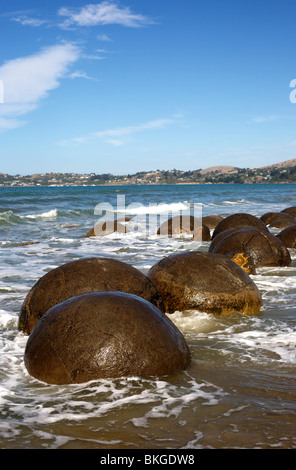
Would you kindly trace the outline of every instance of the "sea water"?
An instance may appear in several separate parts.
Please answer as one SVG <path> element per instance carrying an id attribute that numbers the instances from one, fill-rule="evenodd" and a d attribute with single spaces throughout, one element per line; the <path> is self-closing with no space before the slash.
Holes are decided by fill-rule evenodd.
<path id="1" fill-rule="evenodd" d="M 296 185 L 185 185 L 145 186 L 0 188 L 0 448 L 5 449 L 250 449 L 290 449 L 296 446 L 295 374 L 296 370 L 295 346 L 296 342 L 296 253 L 291 249 L 292 264 L 288 267 L 260 268 L 252 277 L 261 292 L 263 306 L 260 315 L 250 316 L 238 313 L 223 318 L 200 311 L 176 312 L 169 317 L 182 332 L 191 350 L 192 360 L 187 370 L 166 376 L 143 379 L 137 377 L 97 380 L 82 384 L 58 386 L 45 384 L 31 377 L 24 366 L 24 352 L 28 337 L 18 330 L 18 315 L 24 298 L 36 281 L 49 271 L 65 263 L 88 257 L 107 257 L 129 263 L 145 274 L 159 260 L 168 255 L 189 250 L 208 251 L 209 242 L 193 242 L 189 237 L 169 238 L 156 236 L 157 219 L 153 218 L 155 225 L 147 234 L 146 228 L 147 216 L 157 209 L 159 213 L 176 213 L 193 204 L 200 205 L 203 215 L 218 214 L 224 216 L 237 212 L 247 212 L 259 217 L 265 213 L 296 205 Z M 108 204 L 116 209 L 119 196 L 125 200 L 127 214 L 133 215 L 136 225 L 126 234 L 114 233 L 104 237 L 86 238 L 86 234 L 98 220 L 97 205 Z"/>

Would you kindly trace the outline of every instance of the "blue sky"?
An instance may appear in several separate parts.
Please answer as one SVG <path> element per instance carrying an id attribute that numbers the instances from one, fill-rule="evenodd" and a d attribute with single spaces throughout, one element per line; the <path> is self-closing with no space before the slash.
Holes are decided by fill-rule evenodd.
<path id="1" fill-rule="evenodd" d="M 11 0 L 1 4 L 0 11 L 0 172 L 12 174 L 28 174 L 50 172 L 108 173 L 121 174 L 160 169 L 190 170 L 218 165 L 229 165 L 254 168 L 296 157 L 296 105 L 291 98 L 294 88 L 289 86 L 296 77 L 295 29 L 296 0 L 132 0 L 91 2 L 74 0 Z"/>

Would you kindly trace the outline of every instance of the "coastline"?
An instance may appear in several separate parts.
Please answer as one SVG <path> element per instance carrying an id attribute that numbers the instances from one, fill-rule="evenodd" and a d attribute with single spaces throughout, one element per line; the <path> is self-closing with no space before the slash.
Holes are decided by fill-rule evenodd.
<path id="1" fill-rule="evenodd" d="M 267 166 L 253 169 L 224 166 L 211 167 L 204 169 L 198 169 L 186 171 L 182 170 L 166 170 L 142 171 L 132 174 L 115 175 L 110 173 L 97 174 L 93 172 L 89 173 L 57 172 L 37 173 L 25 176 L 20 174 L 12 175 L 0 172 L 0 187 L 23 187 L 38 186 L 43 187 L 56 186 L 110 186 L 177 185 L 232 184 L 291 184 L 296 183 L 296 159 L 292 159 Z"/>
<path id="2" fill-rule="evenodd" d="M 63 187 L 108 187 L 125 186 L 132 187 L 139 186 L 137 187 L 152 186 L 192 186 L 215 185 L 219 186 L 224 185 L 242 185 L 240 186 L 251 185 L 249 186 L 258 185 L 262 186 L 269 185 L 282 185 L 287 184 L 292 185 L 296 185 L 296 182 L 285 181 L 281 182 L 276 182 L 267 181 L 263 182 L 249 182 L 241 183 L 227 182 L 229 183 L 221 182 L 187 182 L 165 183 L 125 183 L 118 182 L 102 184 L 63 184 L 54 184 L 46 185 L 34 184 L 4 185 L 0 185 L 0 189 L 3 188 L 47 188 L 54 187 L 52 188 Z"/>

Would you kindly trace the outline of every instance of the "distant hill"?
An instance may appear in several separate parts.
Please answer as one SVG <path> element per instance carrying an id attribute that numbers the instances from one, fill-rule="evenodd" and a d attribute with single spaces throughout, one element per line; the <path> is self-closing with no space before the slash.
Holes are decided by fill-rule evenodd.
<path id="1" fill-rule="evenodd" d="M 238 168 L 237 167 L 229 166 L 214 166 L 201 170 L 200 171 L 201 174 L 216 173 L 222 174 L 229 173 L 237 172 L 238 170 Z"/>
<path id="2" fill-rule="evenodd" d="M 269 168 L 279 168 L 292 167 L 296 166 L 296 158 L 288 160 L 282 162 L 266 166 L 262 167 L 258 168 L 260 169 Z"/>
<path id="3" fill-rule="evenodd" d="M 245 184 L 292 183 L 296 183 L 296 158 L 285 161 L 253 169 L 236 167 L 223 165 L 210 167 L 205 169 L 199 169 L 187 171 L 177 170 L 162 170 L 144 171 L 133 174 L 122 175 L 102 174 L 91 173 L 87 174 L 65 173 L 55 173 L 37 174 L 22 176 L 18 174 L 13 176 L 8 174 L 0 173 L 0 186 L 8 187 L 12 186 L 16 187 L 23 186 L 81 186 L 126 185 L 153 185 L 176 184 Z"/>

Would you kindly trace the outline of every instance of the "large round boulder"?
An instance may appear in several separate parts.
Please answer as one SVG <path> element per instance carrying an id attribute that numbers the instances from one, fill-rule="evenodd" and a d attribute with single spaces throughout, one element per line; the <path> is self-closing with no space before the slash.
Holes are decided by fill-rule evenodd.
<path id="1" fill-rule="evenodd" d="M 97 257 L 78 260 L 62 265 L 50 271 L 40 278 L 31 289 L 27 295 L 20 310 L 18 328 L 28 335 L 32 330 L 43 315 L 53 306 L 71 297 L 87 293 L 102 291 L 120 291 L 136 295 L 145 299 L 163 310 L 163 306 L 161 298 L 155 287 L 149 279 L 137 269 L 126 263 L 110 258 L 95 258 Z"/>
<path id="2" fill-rule="evenodd" d="M 285 209 L 280 212 L 282 212 L 290 215 L 295 218 L 296 218 L 296 207 L 294 206 L 286 208 Z"/>
<path id="3" fill-rule="evenodd" d="M 105 221 L 99 222 L 87 232 L 86 236 L 87 238 L 94 237 L 99 237 L 109 235 L 115 233 L 129 233 L 129 231 L 127 227 L 123 224 L 116 220 L 112 221 Z"/>
<path id="4" fill-rule="evenodd" d="M 265 231 L 249 229 L 247 227 L 246 229 L 231 233 L 213 248 L 211 252 L 225 255 L 237 253 L 244 253 L 245 256 L 253 261 L 255 267 L 272 266 L 288 266 L 291 262 L 291 258 L 288 250 L 284 244 L 276 237 L 270 233 Z"/>
<path id="5" fill-rule="evenodd" d="M 202 223 L 208 226 L 210 230 L 211 229 L 215 229 L 215 228 L 219 222 L 223 219 L 223 217 L 219 215 L 209 215 L 207 216 L 203 216 L 202 219 Z"/>
<path id="6" fill-rule="evenodd" d="M 296 220 L 294 219 L 283 218 L 283 219 L 276 220 L 270 223 L 269 226 L 270 228 L 283 229 L 292 226 L 296 224 Z"/>
<path id="7" fill-rule="evenodd" d="M 212 238 L 213 240 L 217 235 L 217 234 L 228 229 L 241 226 L 248 226 L 256 228 L 262 230 L 268 231 L 268 229 L 262 220 L 251 214 L 245 213 L 235 213 L 221 220 L 217 225 L 213 233 Z"/>
<path id="8" fill-rule="evenodd" d="M 183 235 L 181 234 L 188 235 L 193 235 L 193 232 L 197 229 L 202 225 L 202 221 L 196 217 L 189 215 L 181 215 L 179 216 L 175 216 L 170 218 L 161 224 L 157 231 L 157 234 L 169 237 Z"/>
<path id="9" fill-rule="evenodd" d="M 296 223 L 295 225 L 288 227 L 281 231 L 277 236 L 284 244 L 287 248 L 296 249 Z"/>
<path id="10" fill-rule="evenodd" d="M 184 337 L 174 324 L 155 306 L 140 297 L 120 292 L 97 292 L 74 297 L 53 307 L 44 315 L 28 338 L 24 357 L 25 365 L 30 375 L 41 381 L 52 384 L 69 384 L 86 382 L 103 378 L 111 378 L 127 376 L 139 376 L 144 377 L 165 375 L 186 368 L 190 361 L 190 352 Z"/>
<path id="11" fill-rule="evenodd" d="M 279 220 L 288 219 L 295 220 L 292 216 L 286 213 L 280 212 L 269 212 L 264 214 L 260 217 L 260 221 L 261 220 L 267 225 L 271 224 Z"/>
<path id="12" fill-rule="evenodd" d="M 209 253 L 188 251 L 168 256 L 161 260 L 150 269 L 148 276 L 155 285 L 160 293 L 164 303 L 165 311 L 170 314 L 179 311 L 194 309 L 215 314 L 227 314 L 238 312 L 249 314 L 255 314 L 260 312 L 261 304 L 261 298 L 258 288 L 250 277 L 243 269 L 230 259 L 224 255 Z"/>
<path id="13" fill-rule="evenodd" d="M 201 226 L 194 230 L 193 235 L 193 241 L 210 241 L 211 239 L 211 235 L 209 227 L 205 224 L 203 223 Z"/>
<path id="14" fill-rule="evenodd" d="M 230 234 L 238 232 L 245 230 L 254 231 L 260 231 L 260 230 L 253 227 L 245 226 L 240 226 L 232 228 L 225 230 L 219 233 L 213 238 L 209 247 L 209 252 L 213 252 L 215 248 L 222 240 L 230 235 Z"/>

